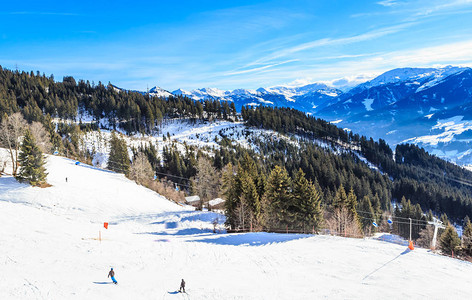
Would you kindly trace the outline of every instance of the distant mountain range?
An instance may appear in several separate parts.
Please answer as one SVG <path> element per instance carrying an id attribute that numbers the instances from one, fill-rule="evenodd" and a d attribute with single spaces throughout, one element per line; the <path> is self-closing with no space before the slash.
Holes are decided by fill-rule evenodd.
<path id="1" fill-rule="evenodd" d="M 195 100 L 200 100 L 213 99 L 234 102 L 236 107 L 239 109 L 243 106 L 248 105 L 256 106 L 261 105 L 283 107 L 290 107 L 307 112 L 311 112 L 319 105 L 329 102 L 334 98 L 342 94 L 342 91 L 333 88 L 321 83 L 316 83 L 299 87 L 284 87 L 260 88 L 256 90 L 242 89 L 236 89 L 232 91 L 226 91 L 214 88 L 205 88 L 187 91 L 181 89 L 168 93 L 178 96 L 186 96 Z M 152 88 L 160 91 L 157 93 L 149 93 L 157 96 L 162 95 L 162 89 L 156 88 Z"/>
<path id="2" fill-rule="evenodd" d="M 424 148 L 431 153 L 459 164 L 466 165 L 472 164 L 472 151 L 471 147 L 472 135 L 472 69 L 466 68 L 447 67 L 439 69 L 398 69 L 390 71 L 370 81 L 360 85 L 341 95 L 335 102 L 315 112 L 317 116 L 332 121 L 337 121 L 338 125 L 369 136 L 385 139 L 391 145 L 407 142 L 416 144 Z"/>
<path id="3" fill-rule="evenodd" d="M 210 99 L 234 102 L 238 110 L 245 105 L 259 106 L 259 105 L 294 108 L 335 123 L 339 126 L 375 138 L 382 138 L 392 145 L 405 142 L 417 144 L 435 155 L 463 165 L 472 165 L 472 68 L 447 66 L 443 68 L 402 68 L 391 70 L 369 81 L 360 84 L 344 92 L 340 90 L 322 83 L 315 83 L 298 87 L 289 87 L 281 86 L 254 90 L 244 89 L 236 89 L 232 91 L 226 91 L 214 88 L 204 88 L 187 91 L 180 89 L 170 92 L 158 87 L 149 90 L 149 94 L 153 96 L 165 97 L 182 95 L 199 101 Z"/>

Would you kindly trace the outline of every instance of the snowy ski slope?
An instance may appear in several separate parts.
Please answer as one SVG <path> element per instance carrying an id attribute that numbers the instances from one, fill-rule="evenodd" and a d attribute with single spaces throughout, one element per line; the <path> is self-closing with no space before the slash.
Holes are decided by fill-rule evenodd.
<path id="1" fill-rule="evenodd" d="M 373 239 L 351 239 L 323 236 L 258 233 L 238 234 L 212 233 L 212 222 L 217 216 L 221 225 L 225 218 L 214 213 L 193 211 L 189 208 L 179 206 L 115 173 L 97 169 L 60 157 L 49 157 L 47 166 L 49 174 L 48 181 L 54 186 L 44 189 L 34 188 L 18 183 L 8 175 L 0 178 L 0 299 L 410 299 L 468 299 L 472 284 L 472 264 L 434 254 L 424 249 L 406 251 L 406 247 Z M 114 268 L 119 284 L 115 286 L 107 276 L 110 267 Z M 175 293 L 183 277 L 186 281 L 188 294 Z M 103 222 L 109 222 L 109 230 L 103 229 Z M 100 230 L 102 241 L 97 240 Z"/>

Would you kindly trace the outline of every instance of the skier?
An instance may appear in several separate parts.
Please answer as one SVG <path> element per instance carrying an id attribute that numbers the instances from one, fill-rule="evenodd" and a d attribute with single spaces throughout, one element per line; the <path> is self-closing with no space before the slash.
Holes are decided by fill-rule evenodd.
<path id="1" fill-rule="evenodd" d="M 114 284 L 117 284 L 117 282 L 114 276 L 115 276 L 115 274 L 113 270 L 113 268 L 111 268 L 111 270 L 109 272 L 108 277 L 112 277 L 111 278 Z"/>
<path id="2" fill-rule="evenodd" d="M 185 290 L 185 283 L 184 279 L 182 279 L 179 291 L 180 292 L 186 293 Z"/>
<path id="3" fill-rule="evenodd" d="M 65 179 L 66 183 L 68 182 L 67 176 Z"/>

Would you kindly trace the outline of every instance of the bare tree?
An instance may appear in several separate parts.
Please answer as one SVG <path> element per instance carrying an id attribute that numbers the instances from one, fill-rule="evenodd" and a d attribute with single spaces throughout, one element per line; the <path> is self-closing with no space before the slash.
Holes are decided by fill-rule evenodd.
<path id="1" fill-rule="evenodd" d="M 362 237 L 357 221 L 350 211 L 346 207 L 342 207 L 335 210 L 332 214 L 327 220 L 326 223 L 331 233 L 336 235 L 348 237 Z"/>
<path id="2" fill-rule="evenodd" d="M 42 152 L 46 154 L 50 154 L 52 149 L 52 144 L 50 141 L 50 135 L 49 133 L 40 122 L 33 122 L 30 126 L 30 130 L 36 142 L 36 144 L 40 149 Z"/>
<path id="3" fill-rule="evenodd" d="M 219 193 L 220 179 L 219 172 L 214 168 L 209 160 L 203 157 L 198 158 L 197 173 L 195 178 L 194 187 L 195 191 L 200 197 L 202 204 L 207 202 L 212 199 L 217 198 Z"/>
<path id="4" fill-rule="evenodd" d="M 419 237 L 416 241 L 417 245 L 424 248 L 430 248 L 432 243 L 434 231 L 434 227 L 429 225 L 427 226 L 419 232 Z"/>
<path id="5" fill-rule="evenodd" d="M 172 200 L 177 203 L 182 202 L 185 200 L 185 196 L 184 192 L 176 190 L 173 183 L 171 181 L 167 181 L 163 180 L 162 181 L 156 180 L 147 180 L 149 181 L 145 182 L 145 186 L 155 191 L 159 194 L 165 197 L 170 200 Z"/>
<path id="6" fill-rule="evenodd" d="M 235 212 L 237 215 L 239 223 L 236 229 L 241 229 L 245 230 L 249 226 L 253 227 L 251 225 L 253 221 L 252 218 L 252 214 L 250 213 L 250 209 L 247 204 L 247 201 L 246 201 L 243 196 L 242 198 L 239 204 L 238 204 Z"/>
<path id="7" fill-rule="evenodd" d="M 7 117 L 4 117 L 0 125 L 0 146 L 7 148 L 8 152 L 9 152 L 12 164 L 12 175 L 16 176 L 18 168 L 18 156 L 19 148 L 22 140 L 20 140 L 24 133 L 24 131 L 27 126 L 27 124 L 23 117 L 20 113 L 15 113 Z"/>
<path id="8" fill-rule="evenodd" d="M 140 152 L 135 158 L 132 163 L 130 167 L 129 176 L 132 180 L 135 180 L 138 184 L 142 184 L 153 177 L 153 171 L 152 167 L 144 153 Z"/>
<path id="9" fill-rule="evenodd" d="M 6 167 L 6 163 L 8 162 L 1 160 L 0 161 L 0 175 L 1 177 L 2 173 L 4 173 Z"/>

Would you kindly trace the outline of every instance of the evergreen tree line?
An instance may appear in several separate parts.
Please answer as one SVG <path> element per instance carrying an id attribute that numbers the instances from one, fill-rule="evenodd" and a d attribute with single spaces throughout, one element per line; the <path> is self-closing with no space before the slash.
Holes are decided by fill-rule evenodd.
<path id="1" fill-rule="evenodd" d="M 224 193 L 226 200 L 225 204 L 227 220 L 227 224 L 233 229 L 256 230 L 290 229 L 309 231 L 318 230 L 323 221 L 323 217 L 321 205 L 321 194 L 316 184 L 306 179 L 304 172 L 300 169 L 292 180 L 284 168 L 276 165 L 267 177 L 247 153 L 235 168 L 230 163 L 224 168 L 223 179 Z"/>
<path id="2" fill-rule="evenodd" d="M 81 80 L 77 82 L 73 77 L 64 77 L 62 82 L 56 82 L 53 76 L 46 77 L 44 74 L 12 71 L 0 67 L 0 114 L 3 118 L 3 113 L 10 115 L 15 112 L 22 112 L 27 121 L 41 121 L 47 116 L 54 118 L 69 119 L 75 119 L 79 114 L 92 116 L 97 125 L 101 119 L 108 123 L 108 129 L 115 129 L 120 128 L 131 134 L 139 132 L 148 133 L 155 131 L 165 118 L 187 118 L 195 120 L 222 119 L 236 119 L 236 111 L 235 104 L 216 100 L 195 101 L 183 96 L 171 96 L 167 98 L 153 97 L 146 93 L 120 90 L 110 84 L 104 85 L 100 82 L 96 85 L 92 82 Z"/>

